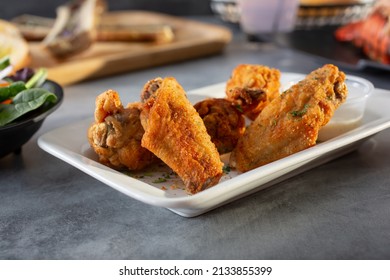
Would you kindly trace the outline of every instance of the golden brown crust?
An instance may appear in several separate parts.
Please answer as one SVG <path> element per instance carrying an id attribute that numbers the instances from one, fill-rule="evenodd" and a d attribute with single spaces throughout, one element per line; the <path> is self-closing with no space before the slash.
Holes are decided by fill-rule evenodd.
<path id="1" fill-rule="evenodd" d="M 151 151 L 171 168 L 175 172 L 180 176 L 184 183 L 188 193 L 193 194 L 218 183 L 222 175 L 222 170 L 223 164 L 220 159 L 218 152 L 215 146 L 211 141 L 203 122 L 199 115 L 186 97 L 185 91 L 175 79 L 170 77 L 163 79 L 159 78 L 149 81 L 145 86 L 141 96 L 143 103 L 143 109 L 141 115 L 141 122 L 145 130 L 145 133 L 142 139 L 142 146 Z"/>
<path id="2" fill-rule="evenodd" d="M 226 85 L 226 91 L 227 99 L 234 103 L 249 119 L 254 120 L 267 104 L 279 95 L 280 81 L 280 71 L 263 65 L 239 64 L 232 72 L 232 74 Z"/>
<path id="3" fill-rule="evenodd" d="M 97 97 L 96 101 L 95 118 L 95 122 L 88 128 L 88 139 L 91 146 L 99 156 L 99 161 L 104 164 L 112 167 L 118 169 L 141 170 L 152 163 L 156 161 L 155 156 L 149 151 L 141 146 L 141 141 L 144 131 L 140 121 L 140 117 L 141 103 L 130 103 L 124 108 L 119 98 L 118 93 L 112 90 L 108 90 Z"/>
<path id="4" fill-rule="evenodd" d="M 316 143 L 319 129 L 327 123 L 333 115 L 335 109 L 347 98 L 347 89 L 344 81 L 346 75 L 333 65 L 326 65 L 309 74 L 305 79 L 293 86 L 271 102 L 247 129 L 244 135 L 239 141 L 235 149 L 231 155 L 230 164 L 242 172 L 247 171 L 287 156 L 312 146 Z"/>
<path id="5" fill-rule="evenodd" d="M 195 103 L 194 107 L 202 118 L 208 133 L 211 137 L 212 142 L 215 144 L 220 154 L 230 153 L 236 145 L 238 140 L 243 134 L 245 130 L 245 119 L 243 114 L 237 110 L 235 106 L 228 100 L 220 98 L 211 98 Z"/>

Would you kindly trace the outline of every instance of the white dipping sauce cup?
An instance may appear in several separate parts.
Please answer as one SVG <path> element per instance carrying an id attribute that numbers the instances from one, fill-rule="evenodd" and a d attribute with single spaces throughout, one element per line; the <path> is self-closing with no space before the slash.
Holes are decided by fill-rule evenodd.
<path id="1" fill-rule="evenodd" d="M 346 101 L 338 107 L 335 112 L 329 123 L 322 128 L 319 133 L 318 140 L 323 141 L 333 138 L 357 127 L 360 125 L 365 111 L 366 105 L 367 100 L 372 93 L 374 89 L 374 87 L 372 83 L 365 79 L 353 76 L 347 76 L 346 83 L 348 91 L 348 95 Z"/>

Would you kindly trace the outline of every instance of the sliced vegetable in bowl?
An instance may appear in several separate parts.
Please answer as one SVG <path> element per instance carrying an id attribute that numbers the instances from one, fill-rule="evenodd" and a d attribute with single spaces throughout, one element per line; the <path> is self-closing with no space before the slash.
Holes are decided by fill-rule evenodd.
<path id="1" fill-rule="evenodd" d="M 46 102 L 54 104 L 57 100 L 56 95 L 46 89 L 41 87 L 46 79 L 47 73 L 46 69 L 40 69 L 35 72 L 31 70 L 32 75 L 26 75 L 27 80 L 20 79 L 20 73 L 26 72 L 25 67 L 17 72 L 14 76 L 5 77 L 0 84 L 0 110 L 0 127 L 8 124 L 26 114 L 44 105 Z M 10 67 L 9 62 L 5 61 L 0 66 L 3 67 L 0 71 L 6 71 Z"/>
<path id="2" fill-rule="evenodd" d="M 10 60 L 8 56 L 7 56 L 0 58 L 0 80 L 1 80 L 11 73 L 13 69 L 12 65 L 10 64 Z"/>
<path id="3" fill-rule="evenodd" d="M 55 94 L 50 92 L 45 89 L 41 88 L 34 88 L 32 89 L 26 89 L 21 91 L 14 97 L 10 103 L 0 104 L 0 126 L 3 126 L 11 122 L 29 112 L 38 108 L 44 104 L 45 102 L 54 103 L 58 100 Z"/>
<path id="4" fill-rule="evenodd" d="M 51 113 L 58 108 L 62 101 L 63 97 L 63 90 L 61 86 L 54 82 L 46 79 L 46 69 L 40 69 L 37 71 L 27 68 L 23 68 L 11 76 L 4 77 L 0 82 L 0 158 L 10 153 L 20 151 L 21 146 L 25 144 L 41 126 L 45 118 Z M 0 68 L 0 75 L 2 71 Z"/>

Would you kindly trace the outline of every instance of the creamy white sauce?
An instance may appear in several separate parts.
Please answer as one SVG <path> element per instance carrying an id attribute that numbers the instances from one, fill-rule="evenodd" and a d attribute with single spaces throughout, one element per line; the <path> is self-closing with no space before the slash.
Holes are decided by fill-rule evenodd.
<path id="1" fill-rule="evenodd" d="M 322 142 L 338 136 L 353 129 L 358 127 L 361 123 L 362 119 L 361 117 L 359 118 L 354 118 L 342 120 L 332 120 L 326 125 L 322 128 L 320 129 L 318 137 L 318 141 Z"/>

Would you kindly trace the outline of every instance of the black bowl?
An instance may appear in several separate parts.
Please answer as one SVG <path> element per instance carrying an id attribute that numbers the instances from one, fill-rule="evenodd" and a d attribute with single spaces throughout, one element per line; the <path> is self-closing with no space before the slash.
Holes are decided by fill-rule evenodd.
<path id="1" fill-rule="evenodd" d="M 58 84 L 50 80 L 47 80 L 42 87 L 48 90 L 53 93 L 57 96 L 57 102 L 54 104 L 50 104 L 42 106 L 36 110 L 32 111 L 11 123 L 7 125 L 0 127 L 0 158 L 1 158 L 11 153 L 21 153 L 21 148 L 36 132 L 41 126 L 46 117 L 53 112 L 59 107 L 63 100 L 63 91 L 62 87 Z"/>

